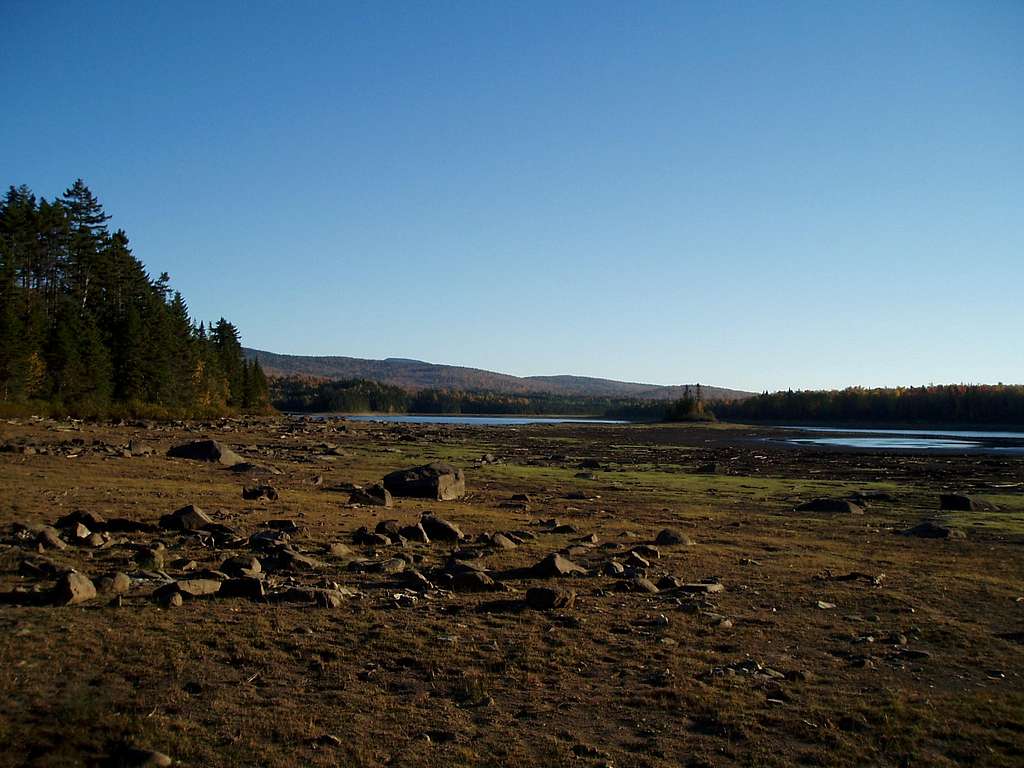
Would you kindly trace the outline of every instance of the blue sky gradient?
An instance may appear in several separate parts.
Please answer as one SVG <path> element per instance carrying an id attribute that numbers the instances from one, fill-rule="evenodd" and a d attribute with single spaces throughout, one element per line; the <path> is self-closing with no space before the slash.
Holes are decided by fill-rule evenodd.
<path id="1" fill-rule="evenodd" d="M 39 195 L 55 196 L 80 175 L 94 189 L 153 274 L 166 270 L 200 320 L 225 316 L 239 326 L 247 345 L 285 353 L 415 358 L 524 374 L 572 373 L 668 384 L 694 381 L 753 390 L 983 381 L 1024 381 L 1024 2 L 691 3 L 42 3 L 5 0 L 0 41 L 0 184 L 29 184 Z"/>

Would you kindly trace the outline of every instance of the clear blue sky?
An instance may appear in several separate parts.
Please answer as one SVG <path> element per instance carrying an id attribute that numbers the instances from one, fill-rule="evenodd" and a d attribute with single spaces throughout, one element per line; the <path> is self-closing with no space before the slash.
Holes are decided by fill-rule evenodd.
<path id="1" fill-rule="evenodd" d="M 2 0 L 0 39 L 0 185 L 24 183 L 50 198 L 81 176 L 96 192 L 153 275 L 166 270 L 200 320 L 224 316 L 238 324 L 247 345 L 286 353 L 409 357 L 523 374 L 574 373 L 669 384 L 691 382 L 755 389 L 1024 380 L 1024 2 L 651 2 L 85 3 Z"/>

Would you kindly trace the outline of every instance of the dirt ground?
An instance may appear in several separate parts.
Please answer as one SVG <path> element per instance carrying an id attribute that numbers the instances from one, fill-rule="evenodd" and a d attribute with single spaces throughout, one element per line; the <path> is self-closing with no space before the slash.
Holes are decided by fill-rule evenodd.
<path id="1" fill-rule="evenodd" d="M 545 425 L 518 427 L 409 426 L 279 419 L 207 423 L 99 425 L 26 419 L 0 423 L 0 766 L 142 765 L 126 748 L 159 751 L 183 766 L 793 766 L 1021 766 L 1024 755 L 1024 456 L 859 452 L 788 446 L 765 440 L 772 431 L 731 426 Z M 370 485 L 392 470 L 442 460 L 464 469 L 468 494 L 455 502 L 396 498 L 393 508 L 350 505 L 349 484 Z M 263 557 L 261 597 L 187 597 L 179 607 L 152 595 L 165 581 L 217 570 L 231 556 Z M 355 544 L 356 529 L 392 519 L 413 525 L 424 511 L 442 516 L 466 533 L 465 542 Z M 38 545 L 38 528 L 77 511 L 123 522 L 92 543 L 78 543 L 68 525 L 58 530 L 67 547 Z M 165 455 L 171 445 L 207 437 L 222 441 L 255 465 L 247 472 Z M 78 605 L 53 605 L 52 587 L 71 568 L 101 585 L 116 573 L 128 574 L 127 593 L 115 596 L 108 587 Z M 212 517 L 217 535 L 167 530 L 158 520 L 191 503 Z M 289 530 L 291 550 L 310 558 L 282 566 L 249 537 Z M 526 569 L 554 551 L 564 553 L 587 573 L 544 579 Z M 526 590 L 540 585 L 575 591 L 573 605 L 545 610 L 526 605 Z M 497 582 L 485 592 L 445 581 L 454 562 L 483 569 Z M 799 503 L 818 497 L 849 499 L 859 492 L 863 513 L 795 511 Z M 940 513 L 939 493 L 969 493 L 994 509 Z M 966 537 L 915 538 L 899 532 L 933 516 Z M 243 500 L 242 487 L 261 481 L 274 485 L 278 500 Z M 677 528 L 694 543 L 650 546 L 665 527 Z M 479 538 L 499 531 L 512 533 L 519 545 L 502 550 Z M 164 543 L 163 567 L 140 558 L 140 550 Z M 608 575 L 611 560 L 627 565 L 622 575 Z M 344 597 L 326 608 L 323 593 Z"/>

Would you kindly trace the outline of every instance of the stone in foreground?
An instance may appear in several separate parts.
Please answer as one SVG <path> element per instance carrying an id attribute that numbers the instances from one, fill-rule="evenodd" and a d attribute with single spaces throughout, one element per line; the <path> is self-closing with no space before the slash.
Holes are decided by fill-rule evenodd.
<path id="1" fill-rule="evenodd" d="M 92 581 L 86 575 L 76 572 L 70 572 L 63 575 L 57 582 L 52 593 L 54 603 L 61 605 L 75 605 L 93 599 L 97 596 L 97 591 Z"/>
<path id="2" fill-rule="evenodd" d="M 435 515 L 429 514 L 424 514 L 420 520 L 419 525 L 431 540 L 455 542 L 463 540 L 466 536 L 457 525 L 445 519 Z"/>
<path id="3" fill-rule="evenodd" d="M 108 764 L 122 768 L 166 768 L 173 765 L 173 760 L 167 755 L 157 751 L 135 748 L 125 748 L 120 751 Z"/>
<path id="4" fill-rule="evenodd" d="M 157 600 L 167 598 L 176 593 L 194 598 L 217 594 L 221 590 L 222 582 L 215 579 L 208 579 L 199 578 L 195 579 L 184 579 L 162 585 L 152 592 L 152 597 Z"/>
<path id="5" fill-rule="evenodd" d="M 796 511 L 800 511 L 845 514 L 863 514 L 864 511 L 862 507 L 846 499 L 826 498 L 818 498 L 801 504 L 796 507 Z"/>
<path id="6" fill-rule="evenodd" d="M 187 531 L 201 530 L 213 522 L 202 509 L 194 505 L 188 505 L 160 518 L 160 528 Z"/>
<path id="7" fill-rule="evenodd" d="M 966 534 L 960 529 L 952 528 L 934 520 L 924 520 L 917 525 L 902 532 L 903 535 L 921 538 L 938 539 L 962 539 L 966 538 Z"/>
<path id="8" fill-rule="evenodd" d="M 466 493 L 464 472 L 446 463 L 433 463 L 396 471 L 383 477 L 383 485 L 393 496 L 424 498 L 439 500 L 453 500 L 462 497 Z"/>
<path id="9" fill-rule="evenodd" d="M 940 494 L 940 509 L 951 511 L 998 511 L 998 507 L 991 503 L 968 495 L 962 494 L 950 493 L 950 494 Z"/>
<path id="10" fill-rule="evenodd" d="M 685 584 L 680 587 L 681 591 L 689 593 L 701 593 L 705 594 L 720 593 L 725 591 L 725 587 L 721 583 L 715 582 L 701 582 Z"/>
<path id="11" fill-rule="evenodd" d="M 586 569 L 557 553 L 554 553 L 547 556 L 532 567 L 531 572 L 535 577 L 544 578 L 551 578 L 586 574 Z"/>
<path id="12" fill-rule="evenodd" d="M 685 534 L 681 531 L 675 528 L 664 528 L 656 534 L 655 543 L 660 546 L 683 545 L 689 546 L 695 543 Z"/>
<path id="13" fill-rule="evenodd" d="M 576 598 L 576 591 L 554 587 L 531 587 L 526 594 L 526 604 L 536 610 L 547 610 L 572 607 Z"/>
<path id="14" fill-rule="evenodd" d="M 167 453 L 167 457 L 188 459 L 218 463 L 228 467 L 243 463 L 243 458 L 229 448 L 214 440 L 198 440 L 177 445 L 170 448 Z"/>
<path id="15" fill-rule="evenodd" d="M 393 507 L 393 501 L 391 492 L 381 484 L 378 483 L 365 488 L 355 488 L 352 492 L 349 499 L 349 504 L 357 504 L 371 506 L 380 506 L 388 508 Z"/>

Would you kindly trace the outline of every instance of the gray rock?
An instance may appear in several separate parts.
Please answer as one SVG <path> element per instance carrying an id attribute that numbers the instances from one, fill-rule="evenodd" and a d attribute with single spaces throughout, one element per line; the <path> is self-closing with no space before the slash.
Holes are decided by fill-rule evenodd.
<path id="1" fill-rule="evenodd" d="M 417 524 L 403 527 L 399 532 L 401 536 L 409 541 L 426 544 L 430 544 L 430 537 L 422 524 L 418 523 Z"/>
<path id="2" fill-rule="evenodd" d="M 495 591 L 504 587 L 487 574 L 479 571 L 461 571 L 451 575 L 451 586 L 454 591 L 461 592 L 486 592 Z"/>
<path id="3" fill-rule="evenodd" d="M 356 530 L 353 534 L 352 539 L 354 544 L 366 546 L 388 546 L 393 543 L 390 537 L 381 533 L 371 532 L 364 526 Z"/>
<path id="4" fill-rule="evenodd" d="M 53 602 L 59 605 L 75 605 L 96 598 L 97 592 L 93 582 L 83 574 L 75 572 L 70 572 L 62 575 L 57 581 L 52 593 Z"/>
<path id="5" fill-rule="evenodd" d="M 244 459 L 229 448 L 214 440 L 197 440 L 175 446 L 168 450 L 167 457 L 181 458 L 218 463 L 228 467 L 243 463 Z"/>
<path id="6" fill-rule="evenodd" d="M 394 574 L 402 572 L 406 569 L 407 563 L 403 560 L 399 558 L 391 558 L 376 562 L 369 563 L 366 570 L 371 572 L 387 574 Z"/>
<path id="7" fill-rule="evenodd" d="M 222 582 L 218 595 L 220 597 L 235 597 L 253 599 L 265 597 L 265 585 L 262 579 L 254 576 L 242 576 L 240 577 L 230 578 Z"/>
<path id="8" fill-rule="evenodd" d="M 661 546 L 684 545 L 689 546 L 695 543 L 685 534 L 681 531 L 675 528 L 665 528 L 657 533 L 655 540 L 655 544 Z"/>
<path id="9" fill-rule="evenodd" d="M 282 547 L 276 554 L 275 559 L 276 568 L 293 571 L 303 571 L 305 572 L 314 571 L 322 568 L 322 564 L 314 559 L 287 547 Z"/>
<path id="10" fill-rule="evenodd" d="M 382 484 L 378 483 L 365 488 L 357 488 L 352 491 L 349 500 L 349 504 L 357 504 L 389 508 L 393 506 L 393 498 L 391 492 L 386 488 Z"/>
<path id="11" fill-rule="evenodd" d="M 441 517 L 431 514 L 424 514 L 421 518 L 419 523 L 422 527 L 430 539 L 441 541 L 460 541 L 464 539 L 465 535 L 457 525 Z"/>
<path id="12" fill-rule="evenodd" d="M 903 535 L 921 538 L 938 539 L 966 539 L 966 534 L 962 529 L 952 528 L 934 520 L 923 520 L 917 525 L 902 532 Z"/>
<path id="13" fill-rule="evenodd" d="M 951 511 L 998 511 L 998 507 L 991 503 L 968 495 L 962 494 L 950 493 L 950 494 L 940 494 L 940 509 Z"/>
<path id="14" fill-rule="evenodd" d="M 224 582 L 216 579 L 194 578 L 189 578 L 168 583 L 160 586 L 152 594 L 153 598 L 159 600 L 165 599 L 174 593 L 178 593 L 189 598 L 198 598 L 218 594 Z"/>
<path id="15" fill-rule="evenodd" d="M 526 604 L 536 610 L 547 610 L 573 607 L 577 595 L 574 590 L 555 587 L 531 587 L 526 594 Z"/>
<path id="16" fill-rule="evenodd" d="M 250 556 L 244 556 L 240 555 L 231 557 L 225 560 L 222 564 L 219 570 L 228 575 L 234 577 L 254 576 L 262 571 L 261 563 L 257 558 Z"/>
<path id="17" fill-rule="evenodd" d="M 39 530 L 36 536 L 36 543 L 46 548 L 62 550 L 67 548 L 68 544 L 61 539 L 57 530 L 50 526 L 42 526 Z"/>
<path id="18" fill-rule="evenodd" d="M 702 593 L 704 594 L 719 593 L 726 591 L 723 584 L 716 582 L 702 582 L 698 583 L 691 583 L 683 584 L 680 588 L 681 591 L 689 593 Z"/>
<path id="19" fill-rule="evenodd" d="M 133 557 L 134 562 L 142 568 L 152 570 L 160 570 L 164 568 L 165 560 L 164 551 L 153 547 L 143 546 L 138 549 Z"/>
<path id="20" fill-rule="evenodd" d="M 801 504 L 796 507 L 796 511 L 807 512 L 835 513 L 840 514 L 863 514 L 864 511 L 862 507 L 846 499 L 830 498 L 818 498 Z"/>
<path id="21" fill-rule="evenodd" d="M 200 508 L 194 505 L 188 505 L 160 518 L 160 527 L 166 529 L 188 531 L 201 530 L 213 523 L 212 519 Z"/>
<path id="22" fill-rule="evenodd" d="M 155 449 L 151 446 L 137 439 L 133 439 L 129 441 L 128 450 L 131 456 L 138 457 L 155 454 Z"/>
<path id="23" fill-rule="evenodd" d="M 383 484 L 394 496 L 428 498 L 438 500 L 455 500 L 466 493 L 464 471 L 447 464 L 439 462 L 392 472 L 384 477 Z"/>
<path id="24" fill-rule="evenodd" d="M 655 594 L 659 592 L 659 588 L 647 578 L 638 576 L 633 578 L 619 581 L 616 588 L 620 591 Z"/>
<path id="25" fill-rule="evenodd" d="M 646 560 L 660 559 L 660 552 L 656 547 L 648 545 L 639 545 L 632 548 L 631 552 L 635 553 Z"/>
<path id="26" fill-rule="evenodd" d="M 403 572 L 403 578 L 407 586 L 415 590 L 422 592 L 426 592 L 434 589 L 434 585 L 418 570 L 414 568 L 410 568 Z"/>
<path id="27" fill-rule="evenodd" d="M 107 522 L 103 516 L 97 513 L 86 511 L 76 510 L 58 519 L 55 524 L 57 528 L 66 529 L 73 528 L 80 524 L 84 525 L 91 531 L 102 531 L 107 529 Z"/>
<path id="28" fill-rule="evenodd" d="M 103 593 L 117 595 L 126 595 L 131 589 L 131 579 L 128 578 L 128 574 L 119 571 L 109 578 L 110 584 L 106 583 L 106 580 L 101 580 L 105 589 L 99 590 Z"/>
<path id="29" fill-rule="evenodd" d="M 650 567 L 650 562 L 639 554 L 635 550 L 627 553 L 624 559 L 626 567 L 635 568 L 646 569 Z"/>
<path id="30" fill-rule="evenodd" d="M 354 556 L 353 551 L 346 545 L 339 542 L 331 544 L 328 549 L 328 554 L 334 557 L 343 558 L 350 558 Z"/>
<path id="31" fill-rule="evenodd" d="M 264 550 L 274 548 L 284 544 L 290 541 L 290 535 L 284 531 L 274 530 L 256 532 L 249 537 L 248 543 L 251 548 L 255 550 Z"/>
<path id="32" fill-rule="evenodd" d="M 117 768 L 167 768 L 173 765 L 172 759 L 164 753 L 155 751 L 135 748 L 126 748 L 117 753 L 108 763 Z"/>
<path id="33" fill-rule="evenodd" d="M 557 553 L 552 553 L 540 561 L 531 568 L 531 575 L 540 578 L 552 578 L 586 574 L 586 569 Z"/>
<path id="34" fill-rule="evenodd" d="M 352 595 L 351 591 L 336 589 L 319 589 L 314 591 L 314 602 L 318 607 L 325 608 L 339 608 L 343 606 Z"/>
<path id="35" fill-rule="evenodd" d="M 490 539 L 490 544 L 499 549 L 512 549 L 516 547 L 516 543 L 510 538 L 504 534 L 499 532 L 493 535 Z"/>
<path id="36" fill-rule="evenodd" d="M 616 560 L 608 560 L 602 568 L 604 575 L 614 577 L 622 576 L 625 572 L 625 566 L 620 562 Z"/>
<path id="37" fill-rule="evenodd" d="M 375 533 L 384 535 L 393 541 L 399 537 L 402 527 L 401 523 L 397 520 L 382 520 L 375 526 Z"/>
<path id="38" fill-rule="evenodd" d="M 257 501 L 261 500 L 270 501 L 275 501 L 279 499 L 279 494 L 275 487 L 269 484 L 258 484 L 250 486 L 244 486 L 242 490 L 242 499 L 250 501 Z"/>

